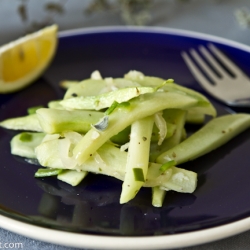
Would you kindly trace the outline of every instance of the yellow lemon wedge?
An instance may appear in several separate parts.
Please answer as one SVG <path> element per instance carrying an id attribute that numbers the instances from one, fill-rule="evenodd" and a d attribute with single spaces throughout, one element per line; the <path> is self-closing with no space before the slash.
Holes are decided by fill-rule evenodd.
<path id="1" fill-rule="evenodd" d="M 25 87 L 31 83 L 39 77 L 44 71 L 48 66 L 55 54 L 57 46 L 57 35 L 58 25 L 52 25 L 33 33 L 20 38 L 14 41 L 4 45 L 0 47 L 0 93 L 8 93 L 16 91 Z"/>

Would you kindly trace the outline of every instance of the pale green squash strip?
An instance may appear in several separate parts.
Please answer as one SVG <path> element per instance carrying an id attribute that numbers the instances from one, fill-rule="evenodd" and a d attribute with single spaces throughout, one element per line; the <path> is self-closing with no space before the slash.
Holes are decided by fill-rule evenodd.
<path id="1" fill-rule="evenodd" d="M 150 145 L 152 130 L 154 122 L 154 117 L 150 116 L 134 122 L 131 126 L 131 130 L 129 146 L 126 167 L 126 172 L 123 184 L 122 186 L 122 190 L 120 198 L 120 204 L 125 203 L 134 198 L 144 183 L 147 175 L 148 169 L 149 157 Z M 142 175 L 143 175 L 141 179 L 136 179 L 136 172 L 140 171 Z"/>
<path id="2" fill-rule="evenodd" d="M 250 126 L 250 114 L 230 114 L 216 118 L 215 118 L 202 127 L 202 128 L 185 140 L 176 146 L 170 149 L 163 153 L 157 158 L 156 162 L 161 163 L 167 162 L 170 158 L 174 160 L 178 164 L 193 160 L 203 155 L 212 151 L 221 146 L 246 129 Z"/>
<path id="3" fill-rule="evenodd" d="M 93 128 L 84 136 L 82 140 L 78 143 L 73 151 L 73 154 L 79 165 L 84 162 L 102 145 L 113 136 L 124 129 L 130 125 L 135 121 L 154 114 L 159 111 L 169 108 L 187 109 L 196 105 L 197 104 L 197 100 L 188 96 L 176 93 L 166 92 L 158 92 L 154 93 L 146 94 L 130 101 L 130 109 L 118 109 L 113 112 L 109 117 L 109 123 L 107 128 L 103 131 L 97 131 Z"/>
<path id="4" fill-rule="evenodd" d="M 164 111 L 164 116 L 168 123 L 169 122 L 174 123 L 176 124 L 176 128 L 175 132 L 172 137 L 171 137 L 167 139 L 163 142 L 163 145 L 158 146 L 159 153 L 169 149 L 177 145 L 181 142 L 182 138 L 182 132 L 185 124 L 186 118 L 186 111 L 177 109 L 169 109 Z M 161 207 L 163 203 L 165 196 L 166 191 L 159 188 L 152 188 L 152 205 L 154 206 Z M 157 152 L 155 152 L 155 157 L 154 159 L 153 155 L 154 161 L 157 155 Z M 150 158 L 151 162 L 153 159 L 151 158 Z"/>
<path id="5" fill-rule="evenodd" d="M 142 94 L 155 92 L 155 88 L 149 87 L 132 87 L 128 88 L 125 88 L 105 93 L 95 96 L 79 96 L 63 100 L 59 103 L 66 109 L 88 110 L 99 110 L 110 107 L 114 101 L 119 103 L 129 101 L 129 100 Z"/>
<path id="6" fill-rule="evenodd" d="M 16 130 L 21 130 L 32 131 L 41 132 L 43 131 L 36 114 L 30 114 L 32 115 L 28 115 L 20 117 L 10 118 L 0 122 L 0 126 L 7 129 Z"/>
<path id="7" fill-rule="evenodd" d="M 38 110 L 37 109 L 36 113 L 41 126 L 44 132 L 49 134 L 58 133 L 66 131 L 73 131 L 81 133 L 85 133 L 91 128 L 91 124 L 95 124 L 97 122 L 103 117 L 103 113 L 95 111 L 75 110 L 71 111 L 45 108 L 42 108 Z"/>

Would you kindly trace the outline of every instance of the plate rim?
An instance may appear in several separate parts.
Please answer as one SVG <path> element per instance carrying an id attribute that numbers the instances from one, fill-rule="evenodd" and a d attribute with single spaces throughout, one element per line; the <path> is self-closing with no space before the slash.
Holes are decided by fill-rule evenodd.
<path id="1" fill-rule="evenodd" d="M 144 32 L 158 34 L 175 35 L 207 40 L 237 48 L 237 49 L 241 49 L 245 51 L 250 52 L 250 45 L 242 43 L 226 38 L 210 34 L 194 31 L 174 28 L 164 27 L 160 27 L 154 26 L 156 27 L 136 26 L 103 26 L 99 27 L 90 27 L 78 28 L 60 31 L 58 33 L 59 38 L 64 38 L 76 35 L 92 34 L 96 33 L 125 32 L 143 33 Z"/>
<path id="2" fill-rule="evenodd" d="M 242 233 L 250 228 L 250 217 L 238 221 L 223 225 L 207 229 L 199 230 L 191 232 L 168 235 L 152 236 L 115 236 L 93 235 L 83 234 L 46 228 L 30 224 L 1 215 L 0 216 L 0 226 L 5 229 L 18 234 L 21 235 L 48 243 L 69 247 L 101 249 L 117 250 L 128 249 L 148 250 L 155 249 L 174 249 L 183 247 L 187 247 L 205 244 Z"/>
<path id="3" fill-rule="evenodd" d="M 0 227 L 23 236 L 53 244 L 56 244 L 69 247 L 105 249 L 171 249 L 199 245 L 219 240 L 242 233 L 250 229 L 250 216 L 233 222 L 224 224 L 216 227 L 188 232 L 168 235 L 152 236 L 118 236 L 96 235 L 77 233 L 47 228 L 24 222 L 0 214 Z M 97 27 L 79 28 L 61 31 L 58 34 L 59 39 L 79 35 L 102 33 L 127 32 L 143 33 L 144 32 L 156 34 L 177 35 L 191 38 L 202 39 L 230 46 L 250 53 L 250 46 L 239 42 L 217 36 L 194 31 L 171 28 L 163 27 L 148 27 L 126 26 L 104 26 L 102 27 Z"/>

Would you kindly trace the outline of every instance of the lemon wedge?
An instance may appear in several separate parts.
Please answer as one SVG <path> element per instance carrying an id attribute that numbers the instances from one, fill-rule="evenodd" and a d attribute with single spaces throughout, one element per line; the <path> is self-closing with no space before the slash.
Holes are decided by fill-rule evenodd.
<path id="1" fill-rule="evenodd" d="M 48 66 L 55 54 L 57 46 L 57 35 L 58 25 L 52 25 L 33 33 L 20 38 L 14 41 L 4 45 L 0 47 L 0 93 L 7 93 L 14 92 L 20 89 L 25 87 L 31 83 L 39 77 L 44 71 Z"/>

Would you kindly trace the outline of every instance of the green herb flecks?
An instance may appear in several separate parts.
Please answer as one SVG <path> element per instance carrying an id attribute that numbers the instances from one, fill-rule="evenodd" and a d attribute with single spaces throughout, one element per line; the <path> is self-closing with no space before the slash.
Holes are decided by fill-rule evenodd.
<path id="1" fill-rule="evenodd" d="M 110 107 L 105 111 L 105 115 L 110 115 L 116 108 L 119 104 L 117 101 L 114 101 Z"/>
<path id="2" fill-rule="evenodd" d="M 177 165 L 175 164 L 177 163 L 173 160 L 167 162 L 162 165 L 161 164 L 160 171 L 163 172 L 164 172 L 173 166 Z"/>
<path id="3" fill-rule="evenodd" d="M 130 106 L 130 102 L 121 102 L 123 103 L 119 103 L 118 108 L 129 108 Z"/>
<path id="4" fill-rule="evenodd" d="M 41 105 L 37 106 L 31 107 L 27 109 L 27 113 L 30 114 L 28 115 L 35 114 L 38 109 L 43 108 L 43 107 L 44 106 Z"/>
<path id="5" fill-rule="evenodd" d="M 44 168 L 40 168 L 40 170 L 39 168 L 35 174 L 35 177 L 44 177 L 55 176 L 61 173 L 62 173 L 63 170 L 61 169 L 54 169 Z"/>
<path id="6" fill-rule="evenodd" d="M 145 182 L 144 173 L 143 175 L 143 170 L 140 168 L 133 168 L 134 177 L 135 181 Z"/>
<path id="7" fill-rule="evenodd" d="M 32 139 L 32 134 L 26 132 L 22 132 L 24 133 L 21 133 L 20 138 L 19 136 L 20 141 L 25 142 L 30 142 Z"/>

